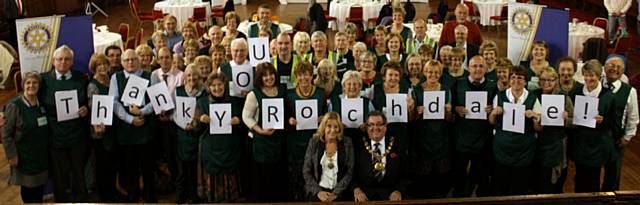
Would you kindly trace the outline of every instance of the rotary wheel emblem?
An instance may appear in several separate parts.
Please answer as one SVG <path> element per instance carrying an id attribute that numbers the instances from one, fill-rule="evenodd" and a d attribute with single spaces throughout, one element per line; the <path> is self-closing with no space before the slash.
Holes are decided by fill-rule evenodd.
<path id="1" fill-rule="evenodd" d="M 35 53 L 41 53 L 45 51 L 49 48 L 49 44 L 51 43 L 51 34 L 49 30 L 47 25 L 40 23 L 33 23 L 26 28 L 22 33 L 21 37 L 22 43 L 25 48 L 30 52 Z"/>
<path id="2" fill-rule="evenodd" d="M 529 11 L 525 9 L 516 9 L 513 13 L 511 17 L 511 21 L 513 30 L 519 34 L 524 35 L 528 34 L 531 30 L 533 21 L 531 15 Z"/>

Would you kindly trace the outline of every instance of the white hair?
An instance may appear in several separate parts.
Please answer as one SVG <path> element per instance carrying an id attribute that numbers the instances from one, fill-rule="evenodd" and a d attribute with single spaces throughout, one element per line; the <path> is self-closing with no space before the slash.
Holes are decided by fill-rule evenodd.
<path id="1" fill-rule="evenodd" d="M 72 49 L 66 45 L 63 45 L 59 47 L 53 52 L 53 56 L 55 59 L 55 57 L 60 55 L 62 53 L 60 52 L 66 51 L 70 53 L 71 55 L 71 59 L 75 58 L 74 57 L 74 53 Z"/>
<path id="2" fill-rule="evenodd" d="M 237 38 L 233 40 L 230 45 L 232 48 L 236 46 L 237 45 L 241 45 L 245 48 L 249 48 L 248 47 L 247 41 L 243 38 Z"/>

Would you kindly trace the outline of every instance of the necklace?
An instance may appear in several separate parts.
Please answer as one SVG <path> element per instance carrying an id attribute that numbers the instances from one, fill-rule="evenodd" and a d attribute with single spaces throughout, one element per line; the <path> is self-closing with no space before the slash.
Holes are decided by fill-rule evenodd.
<path id="1" fill-rule="evenodd" d="M 298 90 L 298 94 L 302 97 L 308 97 L 313 93 L 314 89 L 314 87 L 310 87 L 312 88 L 308 89 L 308 92 L 304 92 L 302 88 L 300 87 L 298 87 L 297 90 Z"/>
<path id="2" fill-rule="evenodd" d="M 327 157 L 329 161 L 328 167 L 329 169 L 333 169 L 335 167 L 332 156 L 329 156 L 329 154 L 327 154 Z"/>
<path id="3" fill-rule="evenodd" d="M 389 145 L 385 150 L 384 154 L 379 154 L 374 151 L 370 145 L 367 139 L 363 139 L 364 143 L 364 145 L 367 150 L 372 156 L 373 157 L 375 162 L 374 165 L 374 169 L 377 171 L 384 171 L 386 167 L 382 160 L 385 157 L 389 154 L 393 146 L 395 139 L 394 137 L 391 137 Z"/>
<path id="4" fill-rule="evenodd" d="M 277 93 L 277 89 L 274 88 L 276 87 L 263 87 L 262 90 L 265 94 L 265 95 L 270 96 L 275 96 Z"/>

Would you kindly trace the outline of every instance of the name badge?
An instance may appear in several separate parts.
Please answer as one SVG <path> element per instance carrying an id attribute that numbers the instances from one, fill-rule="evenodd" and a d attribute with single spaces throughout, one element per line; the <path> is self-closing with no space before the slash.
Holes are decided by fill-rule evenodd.
<path id="1" fill-rule="evenodd" d="M 38 117 L 37 120 L 38 126 L 41 127 L 47 125 L 47 120 L 46 116 L 41 116 L 43 117 Z"/>

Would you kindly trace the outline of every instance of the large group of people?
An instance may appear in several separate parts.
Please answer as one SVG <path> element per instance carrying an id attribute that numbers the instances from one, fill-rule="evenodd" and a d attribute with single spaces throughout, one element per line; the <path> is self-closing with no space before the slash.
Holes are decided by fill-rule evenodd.
<path id="1" fill-rule="evenodd" d="M 483 39 L 477 25 L 467 20 L 468 8 L 460 3 L 455 10 L 455 20 L 445 23 L 441 39 L 428 38 L 425 19 L 414 20 L 415 33 L 403 25 L 405 10 L 394 6 L 390 26 L 375 26 L 371 43 L 356 41 L 357 26 L 350 24 L 332 39 L 323 31 L 286 33 L 272 20 L 270 5 L 260 5 L 257 12 L 258 21 L 250 26 L 248 35 L 238 31 L 239 17 L 234 11 L 225 14 L 226 32 L 215 24 L 200 38 L 193 22 L 184 22 L 178 32 L 176 18 L 168 14 L 146 44 L 127 50 L 114 46 L 92 56 L 87 74 L 72 70 L 74 51 L 65 45 L 53 52 L 53 69 L 44 73 L 25 73 L 22 82 L 23 92 L 5 106 L 2 133 L 6 156 L 11 166 L 10 184 L 20 185 L 23 202 L 42 202 L 43 189 L 50 179 L 53 183 L 55 202 L 87 202 L 89 192 L 97 192 L 98 202 L 157 202 L 161 174 L 169 172 L 169 192 L 176 192 L 176 203 L 217 202 L 353 201 L 419 199 L 430 198 L 562 193 L 569 160 L 575 163 L 575 192 L 615 191 L 619 189 L 623 149 L 635 135 L 638 118 L 637 91 L 623 80 L 626 64 L 624 56 L 614 55 L 604 62 L 583 58 L 584 64 L 567 56 L 555 64 L 547 59 L 552 50 L 542 41 L 532 44 L 530 60 L 515 63 L 500 56 L 495 42 Z M 147 79 L 149 86 L 164 82 L 174 97 L 196 98 L 196 107 L 192 121 L 185 126 L 176 126 L 174 110 L 155 112 L 147 96 L 139 106 L 120 102 L 131 76 Z M 247 37 L 268 37 L 274 44 L 270 61 L 253 67 L 253 90 L 234 91 L 234 70 L 250 66 Z M 564 126 L 542 126 L 541 121 L 541 99 L 544 94 L 565 96 Z M 595 97 L 599 102 L 595 128 L 572 124 L 573 105 L 577 96 Z M 89 118 L 94 94 L 114 96 L 113 125 L 91 125 Z M 58 91 L 77 90 L 78 119 L 59 121 L 55 100 Z M 504 103 L 524 105 L 526 121 L 523 134 L 503 129 Z M 266 128 L 262 106 L 269 99 L 282 99 L 284 103 L 284 129 Z M 210 105 L 231 104 L 230 134 L 211 134 L 208 127 L 221 116 L 210 116 Z M 296 104 L 303 101 L 316 100 L 318 129 L 296 130 L 300 121 Z M 424 97 L 427 91 L 444 91 L 444 118 L 426 119 L 422 116 L 428 109 Z M 486 119 L 470 119 L 465 97 L 468 92 L 486 92 Z M 406 95 L 406 121 L 389 121 L 388 99 L 398 94 Z M 344 104 L 361 103 L 360 124 L 346 126 Z M 330 40 L 335 41 L 333 50 L 327 45 Z M 601 184 L 600 177 L 603 167 L 605 177 Z"/>

